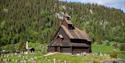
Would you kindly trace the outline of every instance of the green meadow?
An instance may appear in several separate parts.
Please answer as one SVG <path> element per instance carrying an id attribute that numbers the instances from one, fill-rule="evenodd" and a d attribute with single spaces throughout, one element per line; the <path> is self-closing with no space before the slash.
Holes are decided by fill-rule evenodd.
<path id="1" fill-rule="evenodd" d="M 47 46 L 46 44 L 34 43 L 29 43 L 29 47 L 34 47 L 36 51 L 34 53 L 24 54 L 12 54 L 0 55 L 0 59 L 6 59 L 3 61 L 7 61 L 7 63 L 18 63 L 16 62 L 22 63 L 26 63 L 24 62 L 29 63 L 33 63 L 31 62 L 38 63 L 54 63 L 54 61 L 57 63 L 64 63 L 65 61 L 69 63 L 81 63 L 86 62 L 84 63 L 89 62 L 97 62 L 97 63 L 102 61 L 103 60 L 112 60 L 115 58 L 111 58 L 110 55 L 111 54 L 112 54 L 114 50 L 117 52 L 118 56 L 118 58 L 123 58 L 124 60 L 125 56 L 125 52 L 124 51 L 120 51 L 120 50 L 115 48 L 111 46 L 109 46 L 102 44 L 104 45 L 94 44 L 92 46 L 92 53 L 85 55 L 87 56 L 81 55 L 74 55 L 63 53 L 58 53 L 51 55 L 45 56 L 43 56 L 47 54 L 47 49 L 46 45 Z M 104 55 L 105 53 L 105 56 L 100 56 L 100 54 Z M 5 48 L 6 48 L 6 46 L 2 47 Z M 9 46 L 11 45 L 6 45 Z"/>

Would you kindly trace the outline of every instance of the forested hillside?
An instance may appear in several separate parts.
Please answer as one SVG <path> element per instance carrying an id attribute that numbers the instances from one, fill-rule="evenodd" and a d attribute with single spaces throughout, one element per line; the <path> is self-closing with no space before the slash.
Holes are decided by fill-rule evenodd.
<path id="1" fill-rule="evenodd" d="M 125 40 L 125 13 L 119 10 L 111 8 L 107 8 L 99 5 L 93 4 L 88 4 L 72 3 L 60 2 L 56 0 L 0 0 L 0 46 L 2 46 L 8 44 L 15 44 L 15 43 L 28 41 L 32 42 L 36 42 L 45 43 L 49 42 L 58 28 L 59 26 L 59 20 L 55 17 L 55 13 L 62 12 L 60 11 L 64 12 L 64 11 L 68 13 L 72 16 L 72 21 L 74 24 L 76 26 L 87 31 L 88 34 L 89 32 L 90 37 L 96 42 L 101 42 L 105 41 L 110 42 L 124 42 Z M 63 10 L 62 7 L 65 7 L 66 9 L 67 10 Z"/>

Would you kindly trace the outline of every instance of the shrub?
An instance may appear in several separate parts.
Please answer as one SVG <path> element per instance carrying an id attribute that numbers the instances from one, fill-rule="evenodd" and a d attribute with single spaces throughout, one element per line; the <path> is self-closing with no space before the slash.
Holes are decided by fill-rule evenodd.
<path id="1" fill-rule="evenodd" d="M 121 43 L 119 48 L 120 48 L 121 51 L 125 51 L 125 43 Z"/>
<path id="2" fill-rule="evenodd" d="M 116 51 L 113 51 L 110 55 L 111 58 L 117 58 L 118 54 Z"/>

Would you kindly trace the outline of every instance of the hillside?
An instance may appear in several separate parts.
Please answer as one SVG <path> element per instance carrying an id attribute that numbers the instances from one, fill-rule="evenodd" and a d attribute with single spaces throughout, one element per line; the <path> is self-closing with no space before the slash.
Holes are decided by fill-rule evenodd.
<path id="1" fill-rule="evenodd" d="M 26 42 L 24 41 L 35 42 L 45 43 L 49 42 L 58 28 L 59 26 L 59 20 L 55 17 L 55 13 L 57 13 L 61 11 L 66 11 L 62 9 L 62 6 L 64 6 L 67 8 L 66 12 L 68 12 L 72 17 L 72 21 L 74 24 L 76 26 L 87 31 L 88 34 L 89 32 L 90 37 L 96 42 L 117 42 L 121 43 L 125 41 L 125 19 L 125 13 L 119 10 L 111 8 L 108 8 L 101 6 L 93 4 L 87 4 L 73 3 L 59 2 L 56 0 L 0 0 L 0 46 L 2 46 L 8 44 L 14 44 L 20 42 Z"/>

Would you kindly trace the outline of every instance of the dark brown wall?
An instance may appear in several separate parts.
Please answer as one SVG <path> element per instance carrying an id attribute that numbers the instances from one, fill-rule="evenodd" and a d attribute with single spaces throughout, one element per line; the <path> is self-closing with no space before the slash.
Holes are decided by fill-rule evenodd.
<path id="1" fill-rule="evenodd" d="M 60 47 L 58 46 L 54 46 L 52 47 L 48 47 L 48 52 L 60 52 Z"/>
<path id="2" fill-rule="evenodd" d="M 81 53 L 85 52 L 89 53 L 91 49 L 91 44 L 91 42 L 82 41 L 84 42 L 82 43 L 85 43 L 89 45 L 90 45 L 90 47 L 88 48 L 78 47 L 80 46 L 76 47 L 69 47 L 71 46 L 67 47 L 62 47 L 60 46 L 56 47 L 58 46 L 52 47 L 48 47 L 48 52 L 57 52 L 70 53 Z M 53 42 L 60 43 L 67 42 L 71 42 L 69 38 L 62 28 L 60 28 L 59 31 L 55 36 Z M 63 40 L 57 38 L 60 33 L 63 37 Z"/>
<path id="3" fill-rule="evenodd" d="M 55 47 L 48 47 L 48 52 L 55 52 Z"/>
<path id="4" fill-rule="evenodd" d="M 79 47 L 73 47 L 72 50 L 73 53 L 83 53 L 84 52 L 89 53 L 89 48 Z"/>
<path id="5" fill-rule="evenodd" d="M 64 53 L 72 53 L 72 51 L 71 47 L 61 47 L 61 52 Z"/>
<path id="6" fill-rule="evenodd" d="M 91 48 L 81 47 L 63 47 L 57 46 L 59 47 L 56 46 L 54 47 L 50 47 L 48 48 L 48 52 L 56 52 L 69 53 L 74 53 L 72 54 L 87 52 L 85 53 L 90 53 Z"/>
<path id="7" fill-rule="evenodd" d="M 57 34 L 54 39 L 54 41 L 58 41 L 58 39 L 57 38 L 59 34 L 63 34 L 62 35 L 64 38 L 62 42 L 70 42 L 70 40 L 62 28 L 60 28 L 59 32 Z"/>

